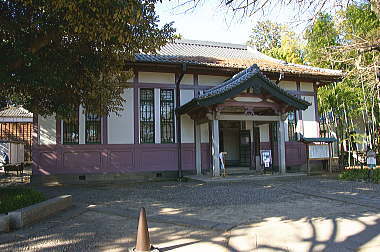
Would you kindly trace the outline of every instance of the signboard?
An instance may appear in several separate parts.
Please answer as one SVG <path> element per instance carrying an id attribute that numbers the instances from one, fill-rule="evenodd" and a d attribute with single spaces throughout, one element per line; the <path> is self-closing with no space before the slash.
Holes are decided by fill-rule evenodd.
<path id="1" fill-rule="evenodd" d="M 261 160 L 261 161 L 265 168 L 271 167 L 270 166 L 272 162 L 271 151 L 271 150 L 260 150 Z"/>
<path id="2" fill-rule="evenodd" d="M 370 150 L 367 153 L 367 165 L 368 167 L 374 169 L 372 168 L 376 168 L 376 153 L 374 151 Z"/>
<path id="3" fill-rule="evenodd" d="M 314 144 L 310 144 L 309 147 L 309 159 L 313 160 L 320 160 L 329 159 L 329 148 L 328 144 L 320 144 L 318 145 Z"/>

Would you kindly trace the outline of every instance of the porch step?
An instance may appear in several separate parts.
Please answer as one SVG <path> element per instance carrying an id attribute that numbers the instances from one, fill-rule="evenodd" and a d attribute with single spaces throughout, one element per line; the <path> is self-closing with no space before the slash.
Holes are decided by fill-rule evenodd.
<path id="1" fill-rule="evenodd" d="M 256 172 L 255 170 L 251 170 L 247 167 L 227 167 L 226 170 L 226 174 L 229 175 L 234 175 L 251 174 L 255 174 Z"/>

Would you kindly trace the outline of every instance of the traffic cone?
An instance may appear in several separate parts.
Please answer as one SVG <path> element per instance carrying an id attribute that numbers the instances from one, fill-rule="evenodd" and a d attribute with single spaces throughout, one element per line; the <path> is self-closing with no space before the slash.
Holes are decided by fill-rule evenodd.
<path id="1" fill-rule="evenodd" d="M 135 249 L 134 247 L 133 251 L 136 252 L 146 252 L 159 251 L 158 249 L 153 247 L 150 242 L 150 238 L 149 235 L 147 222 L 145 208 L 142 207 L 140 210 L 138 225 L 136 243 Z"/>

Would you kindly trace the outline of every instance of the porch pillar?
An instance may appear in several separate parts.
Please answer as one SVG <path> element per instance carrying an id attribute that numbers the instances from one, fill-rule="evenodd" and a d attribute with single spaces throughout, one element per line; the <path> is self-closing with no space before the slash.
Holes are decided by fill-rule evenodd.
<path id="1" fill-rule="evenodd" d="M 195 163 L 196 167 L 197 175 L 201 175 L 201 126 L 198 122 L 194 122 L 195 126 Z"/>
<path id="2" fill-rule="evenodd" d="M 220 172 L 219 153 L 219 121 L 214 119 L 214 120 L 211 121 L 211 127 L 212 135 L 211 139 L 212 143 L 212 168 L 213 176 L 220 176 Z"/>
<path id="3" fill-rule="evenodd" d="M 285 152 L 285 126 L 284 119 L 283 121 L 281 117 L 280 120 L 278 124 L 278 152 L 279 166 L 279 170 L 281 174 L 285 174 L 286 172 Z"/>

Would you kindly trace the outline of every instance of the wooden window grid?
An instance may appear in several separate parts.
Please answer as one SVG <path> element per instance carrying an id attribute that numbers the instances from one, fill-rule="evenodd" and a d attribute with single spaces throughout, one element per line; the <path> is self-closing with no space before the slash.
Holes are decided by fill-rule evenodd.
<path id="1" fill-rule="evenodd" d="M 154 143 L 155 141 L 155 131 L 154 108 L 154 89 L 151 89 L 143 88 L 141 89 L 140 90 L 140 143 Z"/>
<path id="2" fill-rule="evenodd" d="M 101 118 L 100 116 L 95 114 L 88 113 L 86 114 L 85 131 L 85 138 L 86 144 L 101 144 Z"/>
<path id="3" fill-rule="evenodd" d="M 175 129 L 174 122 L 175 124 L 174 115 L 174 90 L 170 89 L 161 89 L 160 92 L 160 121 L 161 139 L 161 143 L 174 143 L 174 127 Z"/>

